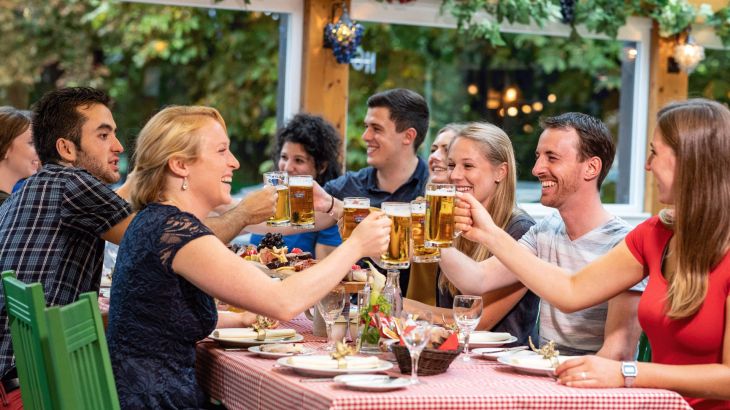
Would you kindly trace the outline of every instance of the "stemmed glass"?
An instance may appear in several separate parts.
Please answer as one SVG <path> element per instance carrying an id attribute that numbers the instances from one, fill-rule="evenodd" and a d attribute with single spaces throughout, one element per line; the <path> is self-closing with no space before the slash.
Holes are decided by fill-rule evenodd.
<path id="1" fill-rule="evenodd" d="M 336 319 L 343 311 L 346 301 L 347 294 L 343 286 L 336 286 L 317 303 L 317 308 L 325 322 L 328 341 L 322 350 L 329 351 L 335 350 L 335 342 L 332 338 L 332 328 Z"/>
<path id="2" fill-rule="evenodd" d="M 465 346 L 462 359 L 464 361 L 471 361 L 469 350 L 469 343 L 470 333 L 475 329 L 481 318 L 483 307 L 483 301 L 481 296 L 463 295 L 458 295 L 454 297 L 453 308 L 453 315 L 456 323 L 459 329 L 464 335 L 464 342 Z"/>
<path id="3" fill-rule="evenodd" d="M 430 317 L 419 318 L 416 316 L 404 313 L 403 327 L 401 335 L 405 344 L 409 351 L 411 359 L 411 384 L 420 384 L 417 373 L 418 369 L 418 363 L 421 353 L 430 339 L 431 329 Z"/>

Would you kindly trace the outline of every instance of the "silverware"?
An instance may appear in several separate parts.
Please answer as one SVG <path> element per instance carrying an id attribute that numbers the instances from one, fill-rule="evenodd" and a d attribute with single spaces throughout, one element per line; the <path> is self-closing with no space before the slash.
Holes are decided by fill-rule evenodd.
<path id="1" fill-rule="evenodd" d="M 493 351 L 489 352 L 484 352 L 480 354 L 484 355 L 492 355 L 496 353 L 500 353 L 525 350 L 528 348 L 525 346 L 518 346 L 516 347 L 511 347 Z"/>
<path id="2" fill-rule="evenodd" d="M 330 382 L 334 381 L 333 377 L 328 377 L 324 378 L 302 378 L 298 380 L 303 383 L 316 382 Z"/>

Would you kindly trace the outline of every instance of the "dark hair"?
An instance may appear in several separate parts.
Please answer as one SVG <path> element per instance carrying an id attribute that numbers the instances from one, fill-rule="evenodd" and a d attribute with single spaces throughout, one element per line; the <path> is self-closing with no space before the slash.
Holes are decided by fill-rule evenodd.
<path id="1" fill-rule="evenodd" d="M 73 142 L 76 146 L 80 148 L 81 130 L 83 125 L 87 119 L 77 108 L 82 107 L 88 107 L 95 104 L 101 104 L 110 108 L 111 101 L 109 96 L 102 91 L 87 87 L 76 87 L 54 90 L 47 93 L 33 106 L 33 138 L 38 155 L 42 163 L 58 162 L 61 158 L 56 148 L 56 141 L 60 138 L 65 138 Z"/>
<path id="2" fill-rule="evenodd" d="M 4 159 L 7 152 L 16 137 L 25 132 L 31 126 L 31 115 L 30 111 L 21 110 L 8 106 L 2 106 L 0 109 L 0 160 Z"/>
<path id="3" fill-rule="evenodd" d="M 417 134 L 414 143 L 414 153 L 424 141 L 429 125 L 429 108 L 424 98 L 419 94 L 411 90 L 399 88 L 384 91 L 373 95 L 367 99 L 367 104 L 368 108 L 384 107 L 389 109 L 390 114 L 390 118 L 395 124 L 397 132 L 402 132 L 409 128 L 414 128 Z"/>
<path id="4" fill-rule="evenodd" d="M 569 112 L 557 116 L 542 118 L 540 120 L 540 126 L 544 129 L 574 129 L 579 137 L 578 152 L 578 160 L 584 161 L 592 157 L 598 157 L 601 161 L 601 170 L 597 182 L 597 187 L 599 190 L 610 169 L 614 159 L 616 150 L 615 144 L 608 128 L 602 121 L 592 116 L 586 114 L 574 112 Z"/>
<path id="5" fill-rule="evenodd" d="M 276 137 L 276 147 L 273 158 L 275 167 L 279 159 L 284 144 L 288 142 L 301 144 L 308 154 L 312 156 L 317 172 L 326 162 L 326 167 L 322 173 L 314 176 L 316 181 L 321 185 L 341 175 L 341 165 L 339 159 L 339 154 L 341 143 L 341 138 L 333 126 L 321 117 L 304 113 L 296 114 L 283 128 L 278 130 Z"/>

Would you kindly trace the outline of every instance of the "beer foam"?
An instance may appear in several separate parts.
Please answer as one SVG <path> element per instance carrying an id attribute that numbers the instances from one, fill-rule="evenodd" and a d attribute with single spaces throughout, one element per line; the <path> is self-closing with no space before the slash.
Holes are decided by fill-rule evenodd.
<path id="1" fill-rule="evenodd" d="M 313 185 L 313 179 L 298 178 L 291 176 L 290 175 L 289 182 L 289 186 L 306 187 L 312 187 Z"/>
<path id="2" fill-rule="evenodd" d="M 410 218 L 411 216 L 410 208 L 408 207 L 387 207 L 387 206 L 383 208 L 383 210 L 388 216 L 401 217 L 405 217 Z"/>
<path id="3" fill-rule="evenodd" d="M 276 185 L 276 190 L 279 191 L 288 190 L 288 186 L 286 185 Z"/>
<path id="4" fill-rule="evenodd" d="M 450 191 L 446 189 L 438 189 L 436 190 L 427 190 L 426 193 L 427 196 L 443 196 L 448 197 L 455 196 L 455 191 L 448 192 Z"/>
<path id="5" fill-rule="evenodd" d="M 345 204 L 344 207 L 346 209 L 369 209 L 369 206 L 366 204 L 357 204 L 347 203 L 349 204 Z"/>

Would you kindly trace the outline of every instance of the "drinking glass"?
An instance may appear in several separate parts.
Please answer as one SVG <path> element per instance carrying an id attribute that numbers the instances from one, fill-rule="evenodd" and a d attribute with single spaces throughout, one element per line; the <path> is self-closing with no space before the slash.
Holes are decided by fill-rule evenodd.
<path id="1" fill-rule="evenodd" d="M 328 341 L 322 350 L 329 351 L 334 350 L 335 342 L 332 338 L 332 327 L 336 319 L 343 311 L 347 294 L 343 286 L 338 286 L 334 288 L 317 303 L 317 307 L 325 322 Z"/>
<path id="2" fill-rule="evenodd" d="M 438 262 L 440 259 L 440 248 L 425 247 L 426 215 L 427 203 L 425 199 L 417 199 L 410 202 L 411 206 L 411 226 L 412 248 L 412 262 L 417 263 Z"/>
<path id="3" fill-rule="evenodd" d="M 288 181 L 288 176 L 287 172 L 282 172 L 276 171 L 274 172 L 267 172 L 263 174 L 263 181 L 265 186 L 274 186 L 277 191 L 277 201 L 275 214 L 269 218 L 266 225 L 275 226 L 288 226 L 290 223 L 290 203 Z"/>
<path id="4" fill-rule="evenodd" d="M 370 289 L 364 289 L 359 291 L 358 292 L 357 297 L 358 319 L 358 331 L 356 344 L 358 352 L 368 354 L 377 354 L 381 353 L 378 345 L 379 331 L 376 327 L 374 330 L 369 328 L 370 320 L 369 313 L 371 309 L 370 302 Z M 367 328 L 369 333 L 365 334 Z"/>
<path id="5" fill-rule="evenodd" d="M 464 335 L 464 342 L 465 346 L 462 359 L 464 361 L 471 361 L 469 350 L 469 341 L 470 333 L 475 329 L 481 318 L 483 307 L 483 301 L 481 296 L 465 295 L 458 295 L 454 297 L 453 308 L 453 315 L 456 323 L 459 329 Z"/>
<path id="6" fill-rule="evenodd" d="M 410 204 L 401 202 L 385 202 L 381 204 L 382 211 L 391 219 L 392 223 L 390 233 L 390 242 L 385 253 L 381 255 L 381 260 L 379 264 L 386 269 L 404 269 L 410 267 L 410 237 L 411 217 Z"/>
<path id="7" fill-rule="evenodd" d="M 407 315 L 402 324 L 403 328 L 401 334 L 404 342 L 409 351 L 411 359 L 411 384 L 419 384 L 420 382 L 417 375 L 419 358 L 421 353 L 430 339 L 430 332 L 431 324 L 429 320 L 420 320 L 412 315 Z"/>
<path id="8" fill-rule="evenodd" d="M 426 191 L 426 199 L 427 203 L 425 229 L 425 246 L 430 247 L 443 248 L 452 246 L 454 235 L 454 210 L 456 187 L 452 184 L 432 184 L 427 184 Z"/>
<path id="9" fill-rule="evenodd" d="M 290 214 L 291 225 L 300 228 L 313 228 L 315 223 L 313 195 L 313 177 L 310 175 L 293 175 L 289 177 Z"/>
<path id="10" fill-rule="evenodd" d="M 370 199 L 365 197 L 346 197 L 343 199 L 344 205 L 344 218 L 342 238 L 343 240 L 347 239 L 358 224 L 370 214 Z"/>

